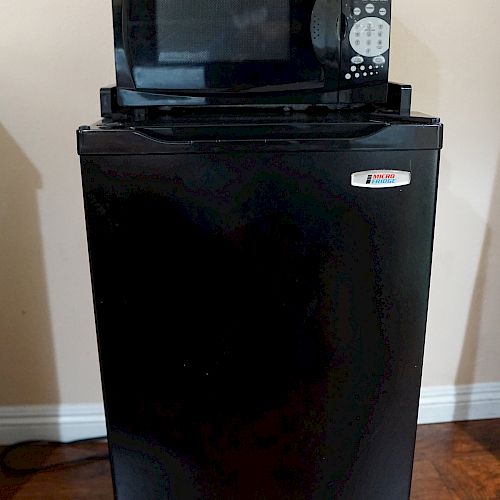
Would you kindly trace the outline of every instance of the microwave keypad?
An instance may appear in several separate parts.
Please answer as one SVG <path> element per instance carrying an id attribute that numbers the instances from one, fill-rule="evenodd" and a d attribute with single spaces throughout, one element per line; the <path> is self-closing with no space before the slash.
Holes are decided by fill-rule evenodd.
<path id="1" fill-rule="evenodd" d="M 378 85 L 387 82 L 389 64 L 391 4 L 391 0 L 354 0 L 346 2 L 347 36 L 343 43 L 343 51 L 342 55 L 340 88 L 344 90 L 368 88 L 372 85 Z"/>
<path id="2" fill-rule="evenodd" d="M 366 17 L 355 23 L 351 30 L 349 37 L 350 44 L 354 51 L 364 57 L 368 57 L 373 58 L 385 53 L 389 49 L 390 41 L 390 26 L 385 20 L 374 17 Z"/>

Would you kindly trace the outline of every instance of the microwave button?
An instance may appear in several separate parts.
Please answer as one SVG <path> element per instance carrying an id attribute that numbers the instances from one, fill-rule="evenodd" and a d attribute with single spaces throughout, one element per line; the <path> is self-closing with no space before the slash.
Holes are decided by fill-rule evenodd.
<path id="1" fill-rule="evenodd" d="M 355 75 L 355 78 L 359 78 L 360 76 L 360 74 L 359 73 L 355 73 L 354 77 Z"/>
<path id="2" fill-rule="evenodd" d="M 355 56 L 351 58 L 351 63 L 354 64 L 362 64 L 364 61 L 363 57 L 359 56 Z"/>
<path id="3" fill-rule="evenodd" d="M 357 8 L 354 8 L 353 12 L 355 16 L 359 16 L 361 13 L 361 9 L 359 7 L 355 7 Z"/>
<path id="4" fill-rule="evenodd" d="M 385 16 L 387 13 L 387 12 L 386 8 L 380 8 L 379 13 L 381 16 Z"/>
<path id="5" fill-rule="evenodd" d="M 350 80 L 352 77 L 350 73 L 346 73 L 348 74 L 345 74 L 345 79 Z"/>
<path id="6" fill-rule="evenodd" d="M 353 72 L 355 72 L 357 68 L 356 66 L 351 66 L 350 70 Z"/>
<path id="7" fill-rule="evenodd" d="M 386 61 L 384 57 L 382 56 L 377 56 L 373 58 L 373 63 L 377 65 L 381 65 L 385 64 Z"/>
<path id="8" fill-rule="evenodd" d="M 365 9 L 368 14 L 372 14 L 375 10 L 375 8 L 373 4 L 370 3 L 366 5 Z"/>

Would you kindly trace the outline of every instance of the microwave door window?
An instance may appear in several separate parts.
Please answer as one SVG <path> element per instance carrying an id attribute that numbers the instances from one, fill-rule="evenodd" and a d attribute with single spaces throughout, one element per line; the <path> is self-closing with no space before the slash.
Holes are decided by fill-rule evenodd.
<path id="1" fill-rule="evenodd" d="M 286 91 L 290 88 L 300 89 L 323 88 L 323 71 L 312 45 L 310 30 L 310 22 L 313 0 L 212 0 L 208 1 L 190 0 L 129 0 L 127 13 L 126 42 L 129 69 L 136 89 L 194 93 Z"/>
<path id="2" fill-rule="evenodd" d="M 290 57 L 290 0 L 214 0 L 207 2 L 196 0 L 156 0 L 156 11 L 158 64 L 205 64 L 221 62 L 233 63 L 251 61 L 288 61 Z"/>

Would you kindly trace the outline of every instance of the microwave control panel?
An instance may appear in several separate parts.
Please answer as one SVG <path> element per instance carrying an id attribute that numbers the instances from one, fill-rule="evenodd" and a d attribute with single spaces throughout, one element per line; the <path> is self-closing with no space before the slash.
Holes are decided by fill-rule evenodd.
<path id="1" fill-rule="evenodd" d="M 346 22 L 346 35 L 342 44 L 342 53 L 340 69 L 340 88 L 345 89 L 387 82 L 388 78 L 390 38 L 391 6 L 390 0 L 356 0 L 342 3 Z"/>

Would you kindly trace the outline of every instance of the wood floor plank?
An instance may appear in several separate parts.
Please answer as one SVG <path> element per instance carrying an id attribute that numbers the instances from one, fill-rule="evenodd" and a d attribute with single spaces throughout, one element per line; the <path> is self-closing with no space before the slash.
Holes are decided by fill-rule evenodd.
<path id="1" fill-rule="evenodd" d="M 443 460 L 449 457 L 461 454 L 466 454 L 485 450 L 483 443 L 478 441 L 472 436 L 460 425 L 455 422 L 450 424 L 425 425 L 419 427 L 417 432 L 416 453 L 416 459 L 418 453 L 418 459 L 439 460 Z"/>
<path id="2" fill-rule="evenodd" d="M 500 499 L 500 471 L 498 459 L 491 453 L 487 451 L 464 454 L 454 457 L 449 462 L 442 462 L 435 464 L 442 480 L 450 490 L 455 492 L 460 499 L 475 500 L 485 500 Z"/>
<path id="3" fill-rule="evenodd" d="M 85 500 L 89 499 L 104 500 L 113 500 L 113 494 L 109 461 L 98 461 L 89 464 L 24 476 L 0 473 L 0 500 L 16 499 L 25 500 L 29 499 L 38 500 L 46 499 L 51 500 Z M 72 460 L 82 459 L 92 455 L 103 455 L 107 453 L 107 444 L 94 443 L 56 449 L 37 446 L 33 446 L 20 450 L 13 455 L 11 465 L 18 467 L 34 467 Z"/>
<path id="4" fill-rule="evenodd" d="M 449 489 L 443 481 L 439 473 L 432 462 L 428 460 L 416 460 L 414 465 L 413 478 L 411 492 L 411 500 L 462 500 L 453 491 Z"/>
<path id="5" fill-rule="evenodd" d="M 37 474 L 15 491 L 14 495 L 10 497 L 5 497 L 0 495 L 1 500 L 11 498 L 17 500 L 26 500 L 30 499 L 37 500 L 87 500 L 91 499 L 100 500 L 113 500 L 113 496 L 110 467 L 108 463 L 96 463 L 89 465 L 81 466 L 78 471 L 67 471 L 56 473 L 49 473 Z"/>
<path id="6" fill-rule="evenodd" d="M 481 444 L 483 448 L 488 450 L 494 454 L 496 458 L 500 459 L 500 419 L 494 420 L 473 421 L 463 422 L 459 422 L 455 424 L 469 434 L 473 440 Z"/>

